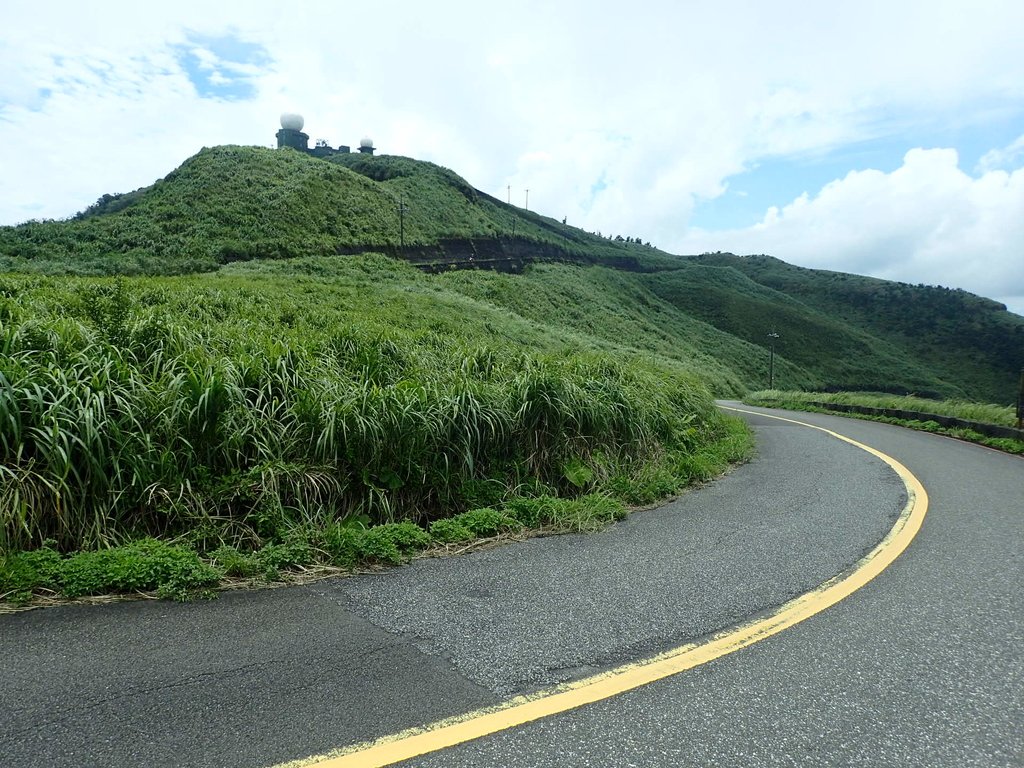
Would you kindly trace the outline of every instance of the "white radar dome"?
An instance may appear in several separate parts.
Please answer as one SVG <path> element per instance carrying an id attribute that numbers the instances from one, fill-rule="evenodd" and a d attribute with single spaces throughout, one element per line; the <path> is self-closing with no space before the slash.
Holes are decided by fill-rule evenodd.
<path id="1" fill-rule="evenodd" d="M 373 147 L 373 143 L 372 139 L 368 137 L 363 137 L 360 142 L 360 147 L 371 148 Z"/>
<path id="2" fill-rule="evenodd" d="M 301 131 L 304 125 L 304 120 L 301 115 L 293 113 L 282 113 L 280 117 L 281 128 L 288 130 Z"/>

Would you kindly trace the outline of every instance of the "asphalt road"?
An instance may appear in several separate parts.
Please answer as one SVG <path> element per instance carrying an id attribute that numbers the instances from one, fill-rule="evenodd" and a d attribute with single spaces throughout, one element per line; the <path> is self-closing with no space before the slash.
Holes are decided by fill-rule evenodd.
<path id="1" fill-rule="evenodd" d="M 850 566 L 883 537 L 905 502 L 903 485 L 880 460 L 816 431 L 754 417 L 761 455 L 728 477 L 596 535 L 538 539 L 456 558 L 419 560 L 404 569 L 286 589 L 224 595 L 214 602 L 183 605 L 152 602 L 70 607 L 0 617 L 0 764 L 7 766 L 264 766 L 376 737 L 495 703 L 702 637 L 785 602 Z M 875 582 L 817 617 L 741 652 L 625 695 L 409 762 L 422 766 L 756 765 L 1024 765 L 1022 682 L 1024 460 L 884 425 L 803 414 L 797 418 L 822 423 L 896 456 L 922 479 L 933 500 L 924 528 L 908 551 Z"/>
<path id="2" fill-rule="evenodd" d="M 1024 461 L 986 449 L 879 424 L 803 414 L 794 417 L 834 429 L 895 456 L 922 480 L 932 500 L 926 523 L 911 547 L 874 582 L 816 617 L 747 649 L 622 696 L 404 764 L 422 766 L 794 766 L 1024 766 L 1024 558 Z M 783 423 L 752 417 L 761 434 L 795 429 Z"/>

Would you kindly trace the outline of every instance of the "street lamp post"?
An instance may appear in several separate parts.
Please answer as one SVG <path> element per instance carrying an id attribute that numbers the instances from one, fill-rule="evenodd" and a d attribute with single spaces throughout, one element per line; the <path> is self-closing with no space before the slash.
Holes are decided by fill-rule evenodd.
<path id="1" fill-rule="evenodd" d="M 769 390 L 774 390 L 774 363 L 775 341 L 779 338 L 779 334 L 774 331 L 767 333 L 767 338 L 769 339 L 770 347 L 769 374 Z"/>

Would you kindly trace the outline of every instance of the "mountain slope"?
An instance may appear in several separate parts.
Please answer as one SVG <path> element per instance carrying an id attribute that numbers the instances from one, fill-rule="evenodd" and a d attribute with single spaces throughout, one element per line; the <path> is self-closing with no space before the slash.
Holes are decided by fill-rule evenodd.
<path id="1" fill-rule="evenodd" d="M 759 284 L 738 271 L 725 267 L 706 267 L 688 263 L 686 267 L 669 273 L 645 276 L 644 281 L 655 294 L 687 313 L 752 344 L 767 345 L 770 331 L 780 335 L 774 342 L 778 356 L 805 370 L 829 388 L 886 391 L 890 389 L 965 396 L 955 379 L 945 379 L 907 354 L 905 349 L 886 338 L 885 334 L 868 332 L 856 324 L 842 321 L 785 293 Z M 786 378 L 784 370 L 777 380 L 781 384 Z"/>
<path id="2" fill-rule="evenodd" d="M 898 350 L 914 368 L 929 369 L 942 385 L 937 388 L 941 394 L 1008 403 L 1013 401 L 1020 371 L 1024 368 L 1024 318 L 1009 312 L 1000 303 L 959 290 L 923 285 L 916 286 L 849 274 L 797 267 L 768 256 L 737 256 L 730 254 L 709 254 L 689 259 L 691 264 L 737 271 L 759 285 L 830 318 L 835 323 L 856 327 Z M 785 318 L 768 315 L 782 336 L 778 347 L 790 359 L 801 359 L 809 349 L 820 351 L 822 343 L 796 337 L 788 344 Z M 927 392 L 928 388 L 907 387 L 910 391 Z M 861 386 L 856 389 L 887 389 L 875 386 Z"/>
<path id="3" fill-rule="evenodd" d="M 256 271 L 309 273 L 316 258 L 375 252 L 401 257 L 437 272 L 441 289 L 470 297 L 534 322 L 585 335 L 585 345 L 602 344 L 680 361 L 723 394 L 768 385 L 768 332 L 776 332 L 776 384 L 792 388 L 873 390 L 1012 402 L 1017 372 L 1024 364 L 1024 320 L 995 303 L 966 293 L 793 267 L 773 258 L 709 254 L 691 257 L 672 256 L 630 238 L 610 240 L 502 202 L 477 190 L 451 170 L 409 158 L 352 154 L 319 159 L 292 151 L 230 146 L 204 149 L 154 185 L 123 195 L 106 195 L 73 219 L 0 227 L 0 271 L 93 275 L 174 274 L 215 271 L 249 261 Z M 523 274 L 505 275 L 470 268 L 485 266 L 518 272 L 532 264 Z"/>

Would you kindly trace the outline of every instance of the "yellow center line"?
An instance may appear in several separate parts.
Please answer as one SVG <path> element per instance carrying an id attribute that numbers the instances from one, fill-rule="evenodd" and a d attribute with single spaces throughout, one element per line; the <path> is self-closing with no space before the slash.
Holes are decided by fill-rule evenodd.
<path id="1" fill-rule="evenodd" d="M 380 768 L 612 697 L 682 672 L 739 650 L 780 632 L 830 607 L 864 586 L 889 566 L 907 547 L 920 529 L 928 507 L 928 496 L 921 482 L 899 461 L 871 447 L 828 429 L 792 419 L 723 405 L 728 410 L 766 417 L 818 430 L 866 451 L 888 464 L 905 483 L 908 498 L 899 518 L 880 543 L 850 569 L 784 604 L 769 614 L 727 629 L 699 642 L 687 644 L 644 660 L 627 664 L 597 675 L 530 695 L 517 697 L 497 705 L 361 744 L 352 745 L 330 753 L 282 764 L 276 768 L 303 768 L 314 765 L 324 768 Z"/>

